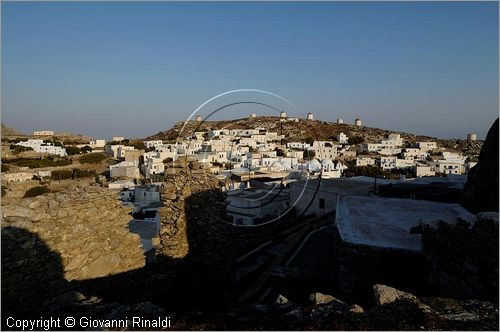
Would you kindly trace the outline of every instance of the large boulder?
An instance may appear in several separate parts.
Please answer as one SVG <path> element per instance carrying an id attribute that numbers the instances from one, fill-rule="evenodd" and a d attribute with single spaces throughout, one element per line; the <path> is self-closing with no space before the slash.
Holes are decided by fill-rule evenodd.
<path id="1" fill-rule="evenodd" d="M 405 299 L 407 300 L 416 301 L 417 299 L 415 296 L 409 293 L 402 291 L 396 289 L 385 285 L 377 284 L 373 286 L 375 300 L 377 305 L 383 305 L 391 303 L 397 300 Z"/>
<path id="2" fill-rule="evenodd" d="M 478 162 L 469 172 L 464 190 L 464 194 L 461 200 L 461 204 L 466 208 L 472 212 L 499 211 L 499 119 L 497 118 L 488 133 L 480 154 Z"/>

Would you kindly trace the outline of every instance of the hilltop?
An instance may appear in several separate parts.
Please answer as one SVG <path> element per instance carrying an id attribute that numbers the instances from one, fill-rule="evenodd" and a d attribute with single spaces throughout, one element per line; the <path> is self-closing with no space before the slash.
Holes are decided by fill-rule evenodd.
<path id="1" fill-rule="evenodd" d="M 287 140 L 302 141 L 311 136 L 314 140 L 334 140 L 336 135 L 342 132 L 349 137 L 358 136 L 363 138 L 366 143 L 376 143 L 393 133 L 400 134 L 403 139 L 411 143 L 419 141 L 437 141 L 438 145 L 446 148 L 452 150 L 460 151 L 467 154 L 478 154 L 482 146 L 483 141 L 469 141 L 461 139 L 440 139 L 435 137 L 364 126 L 357 126 L 350 124 L 341 124 L 325 121 L 300 119 L 296 122 L 292 121 L 280 122 L 280 118 L 276 116 L 262 116 L 254 118 L 246 118 L 230 120 L 196 122 L 197 121 L 178 122 L 171 128 L 150 136 L 145 139 L 150 140 L 154 140 L 175 141 L 179 136 L 184 137 L 191 135 L 194 131 L 205 131 L 213 129 L 247 129 L 262 128 L 284 134 Z"/>
<path id="2" fill-rule="evenodd" d="M 52 136 L 47 136 L 46 139 L 53 137 L 64 142 L 81 143 L 88 143 L 91 139 L 89 136 L 80 134 L 75 134 L 68 132 L 57 132 Z M 1 126 L 1 138 L 7 138 L 14 139 L 18 137 L 41 138 L 39 137 L 35 137 L 32 133 L 28 134 L 21 133 L 21 132 L 13 128 L 8 127 L 2 123 Z"/>
<path id="3" fill-rule="evenodd" d="M 21 133 L 15 129 L 8 127 L 5 124 L 1 123 L 1 135 L 2 137 L 7 136 L 23 136 L 25 135 Z"/>

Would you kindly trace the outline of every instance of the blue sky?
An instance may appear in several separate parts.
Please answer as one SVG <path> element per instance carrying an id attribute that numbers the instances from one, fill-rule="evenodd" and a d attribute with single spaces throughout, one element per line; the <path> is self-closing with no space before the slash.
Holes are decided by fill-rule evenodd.
<path id="1" fill-rule="evenodd" d="M 112 2 L 46 3 L 2 2 L 2 122 L 27 133 L 40 128 L 87 134 L 97 138 L 115 136 L 142 137 L 158 132 L 187 117 L 206 100 L 228 90 L 251 88 L 273 92 L 291 101 L 298 108 L 287 110 L 290 114 L 303 116 L 310 111 L 319 119 L 333 121 L 340 116 L 348 123 L 360 116 L 365 125 L 443 137 L 463 138 L 470 131 L 483 137 L 498 114 L 499 85 L 498 50 L 498 3 L 430 2 L 338 3 L 182 3 L 154 2 L 146 3 Z M 223 116 L 233 118 L 247 116 L 251 109 L 241 106 L 232 109 Z M 240 100 L 262 100 L 262 95 L 236 97 Z M 271 112 L 258 106 L 255 111 L 262 114 Z M 212 105 L 208 104 L 204 111 L 210 113 Z"/>

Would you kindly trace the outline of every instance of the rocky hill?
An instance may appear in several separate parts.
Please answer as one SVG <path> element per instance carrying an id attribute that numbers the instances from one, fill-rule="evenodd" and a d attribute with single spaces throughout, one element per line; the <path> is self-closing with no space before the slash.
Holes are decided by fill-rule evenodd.
<path id="1" fill-rule="evenodd" d="M 7 136 L 22 136 L 25 135 L 19 132 L 15 129 L 8 127 L 4 124 L 2 122 L 1 127 L 1 135 L 2 137 Z"/>
<path id="2" fill-rule="evenodd" d="M 262 116 L 251 119 L 247 118 L 230 120 L 195 122 L 197 121 L 178 122 L 171 128 L 145 138 L 151 140 L 157 140 L 174 141 L 179 137 L 185 137 L 190 135 L 196 131 L 204 131 L 212 129 L 246 129 L 263 128 L 283 134 L 288 138 L 298 141 L 304 140 L 309 137 L 318 140 L 323 140 L 334 139 L 337 134 L 342 132 L 349 137 L 358 136 L 362 137 L 365 142 L 376 143 L 393 133 L 399 133 L 403 139 L 409 142 L 424 141 L 437 141 L 439 146 L 445 147 L 449 150 L 454 150 L 463 152 L 467 154 L 478 154 L 481 149 L 483 141 L 470 141 L 459 139 L 440 139 L 433 137 L 364 126 L 357 126 L 349 124 L 338 124 L 334 122 L 300 119 L 296 122 L 292 121 L 280 122 L 280 118 L 275 116 Z"/>

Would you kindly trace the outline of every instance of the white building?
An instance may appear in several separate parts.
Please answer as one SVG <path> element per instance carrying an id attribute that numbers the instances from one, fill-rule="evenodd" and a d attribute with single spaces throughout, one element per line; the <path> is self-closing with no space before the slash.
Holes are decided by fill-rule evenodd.
<path id="1" fill-rule="evenodd" d="M 119 189 L 130 188 L 134 188 L 135 186 L 135 184 L 130 180 L 119 180 L 109 183 L 108 188 L 111 189 Z"/>
<path id="2" fill-rule="evenodd" d="M 377 143 L 365 143 L 361 144 L 361 150 L 365 152 L 378 152 L 381 148 L 381 144 Z"/>
<path id="3" fill-rule="evenodd" d="M 355 120 L 355 126 L 361 126 L 362 124 L 361 119 L 357 118 Z"/>
<path id="4" fill-rule="evenodd" d="M 382 148 L 377 152 L 381 155 L 385 155 L 388 156 L 395 155 L 401 153 L 402 149 L 400 148 Z"/>
<path id="5" fill-rule="evenodd" d="M 160 140 L 148 140 L 150 141 L 145 141 L 143 142 L 146 148 L 157 148 L 157 147 L 162 145 L 164 143 Z"/>
<path id="6" fill-rule="evenodd" d="M 415 169 L 416 177 L 435 176 L 435 170 L 434 172 L 431 168 L 431 166 L 427 165 L 417 164 L 416 166 L 415 164 Z"/>
<path id="7" fill-rule="evenodd" d="M 382 156 L 380 159 L 380 166 L 385 170 L 389 170 L 395 168 L 396 168 L 396 163 L 397 157 L 395 156 Z"/>
<path id="8" fill-rule="evenodd" d="M 228 215 L 233 217 L 233 224 L 238 225 L 252 225 L 270 221 L 281 216 L 281 215 L 287 211 L 289 203 L 289 192 L 286 190 L 274 190 L 270 192 L 267 190 L 262 189 L 258 190 L 247 190 L 229 191 L 226 200 L 228 203 L 226 210 L 227 214 Z"/>
<path id="9" fill-rule="evenodd" d="M 477 139 L 477 135 L 474 133 L 471 133 L 467 134 L 467 140 L 472 141 L 476 141 Z"/>
<path id="10" fill-rule="evenodd" d="M 348 143 L 348 139 L 347 135 L 341 132 L 342 133 L 337 134 L 336 137 L 337 141 L 342 144 L 346 144 Z"/>
<path id="11" fill-rule="evenodd" d="M 105 153 L 111 156 L 115 159 L 124 158 L 125 156 L 125 151 L 129 151 L 134 150 L 134 146 L 114 145 L 106 145 L 104 149 Z"/>
<path id="12" fill-rule="evenodd" d="M 287 148 L 294 149 L 304 150 L 310 147 L 310 144 L 303 142 L 290 142 L 286 144 Z"/>
<path id="13" fill-rule="evenodd" d="M 147 204 L 156 202 L 160 202 L 160 196 L 159 187 L 155 185 L 142 185 L 140 186 L 135 186 L 134 189 L 134 203 L 137 204 Z"/>
<path id="14" fill-rule="evenodd" d="M 104 139 L 97 139 L 95 140 L 91 140 L 90 143 L 90 147 L 93 149 L 103 148 L 105 146 L 106 142 Z"/>
<path id="15" fill-rule="evenodd" d="M 140 178 L 140 174 L 139 169 L 137 163 L 133 162 L 127 162 L 125 161 L 120 163 L 113 165 L 110 166 L 110 177 L 113 178 L 124 177 L 134 179 Z"/>
<path id="16" fill-rule="evenodd" d="M 366 166 L 370 165 L 374 166 L 375 164 L 375 159 L 372 158 L 368 156 L 358 156 L 356 159 L 356 166 Z"/>
<path id="17" fill-rule="evenodd" d="M 337 200 L 339 196 L 348 195 L 367 195 L 374 187 L 370 184 L 364 183 L 344 178 L 338 179 L 317 179 L 301 180 L 290 184 L 290 206 L 295 207 L 297 217 L 302 215 L 309 216 L 314 215 L 319 216 L 334 212 L 336 209 Z"/>
<path id="18" fill-rule="evenodd" d="M 112 141 L 116 142 L 120 142 L 124 140 L 125 138 L 121 136 L 114 136 L 113 138 L 112 136 Z"/>
<path id="19" fill-rule="evenodd" d="M 13 173 L 2 173 L 2 180 L 8 182 L 23 182 L 31 180 L 33 177 L 33 173 L 25 172 L 15 172 Z"/>
<path id="20" fill-rule="evenodd" d="M 337 156 L 337 146 L 335 145 L 331 145 L 330 147 L 326 146 L 314 147 L 309 148 L 309 150 L 313 150 L 315 153 L 315 157 L 317 158 L 324 159 L 326 158 L 331 159 L 335 159 Z"/>
<path id="21" fill-rule="evenodd" d="M 52 136 L 54 135 L 54 131 L 50 130 L 47 130 L 43 131 L 34 131 L 33 134 L 35 136 Z"/>
<path id="22" fill-rule="evenodd" d="M 404 158 L 412 158 L 416 160 L 423 161 L 425 161 L 429 153 L 418 148 L 405 148 L 402 154 Z"/>
<path id="23" fill-rule="evenodd" d="M 62 147 L 58 146 L 55 146 L 51 143 L 44 143 L 43 140 L 37 139 L 30 139 L 27 141 L 20 142 L 15 144 L 17 145 L 32 148 L 35 152 L 44 153 L 62 156 L 67 156 L 66 149 Z"/>
<path id="24" fill-rule="evenodd" d="M 151 175 L 156 174 L 160 174 L 164 173 L 165 170 L 165 166 L 163 162 L 163 159 L 159 158 L 145 158 L 142 167 L 145 179 L 146 178 L 151 178 Z"/>
<path id="25" fill-rule="evenodd" d="M 309 112 L 308 114 L 307 112 L 307 120 L 314 120 L 314 118 L 313 113 Z"/>
<path id="26" fill-rule="evenodd" d="M 415 161 L 412 159 L 401 159 L 397 158 L 396 161 L 396 168 L 413 168 L 415 165 Z"/>
<path id="27" fill-rule="evenodd" d="M 426 142 L 418 142 L 417 145 L 421 150 L 425 151 L 429 151 L 437 148 L 437 143 L 435 142 L 430 142 L 424 141 Z"/>
<path id="28" fill-rule="evenodd" d="M 439 160 L 437 161 L 428 161 L 427 163 L 430 167 L 431 165 L 431 170 L 432 170 L 439 173 L 450 174 L 464 174 L 465 172 L 465 165 L 463 161 L 455 160 Z"/>
<path id="29" fill-rule="evenodd" d="M 37 176 L 41 178 L 47 177 L 51 177 L 52 172 L 49 170 L 40 170 L 36 172 Z"/>

